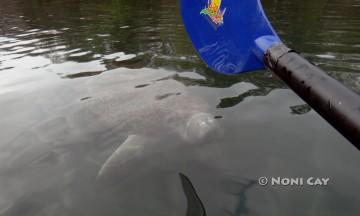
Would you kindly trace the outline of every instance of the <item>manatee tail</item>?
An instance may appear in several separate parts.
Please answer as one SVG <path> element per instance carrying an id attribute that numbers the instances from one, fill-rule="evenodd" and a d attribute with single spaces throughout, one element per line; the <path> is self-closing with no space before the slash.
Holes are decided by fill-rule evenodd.
<path id="1" fill-rule="evenodd" d="M 204 206 L 202 202 L 197 194 L 195 189 L 188 177 L 181 173 L 179 173 L 183 188 L 183 190 L 187 199 L 187 211 L 186 216 L 206 216 L 206 212 Z"/>

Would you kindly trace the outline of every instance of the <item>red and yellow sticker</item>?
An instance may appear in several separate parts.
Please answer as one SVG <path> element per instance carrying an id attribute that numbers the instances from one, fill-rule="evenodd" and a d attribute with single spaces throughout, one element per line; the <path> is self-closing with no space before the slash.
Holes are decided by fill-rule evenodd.
<path id="1" fill-rule="evenodd" d="M 209 16 L 210 20 L 215 24 L 218 26 L 222 25 L 224 22 L 224 15 L 226 11 L 226 8 L 222 10 L 221 9 L 221 0 L 208 0 L 208 3 L 205 8 L 201 10 L 200 14 Z"/>

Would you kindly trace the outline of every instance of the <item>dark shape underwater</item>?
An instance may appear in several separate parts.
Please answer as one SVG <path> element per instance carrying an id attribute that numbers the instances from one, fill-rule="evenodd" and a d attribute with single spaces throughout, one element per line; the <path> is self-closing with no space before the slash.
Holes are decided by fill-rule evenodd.
<path id="1" fill-rule="evenodd" d="M 206 216 L 206 212 L 205 208 L 196 191 L 194 187 L 188 177 L 181 173 L 179 173 L 183 189 L 184 192 L 187 200 L 187 209 L 186 216 Z"/>

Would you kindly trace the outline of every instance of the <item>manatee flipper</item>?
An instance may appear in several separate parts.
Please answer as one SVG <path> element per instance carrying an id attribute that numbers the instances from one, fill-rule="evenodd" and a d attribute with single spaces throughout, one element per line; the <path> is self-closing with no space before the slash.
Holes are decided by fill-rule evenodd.
<path id="1" fill-rule="evenodd" d="M 106 176 L 110 176 L 114 173 L 114 169 L 116 169 L 120 167 L 125 163 L 134 158 L 138 156 L 142 153 L 145 141 L 146 141 L 145 137 L 138 135 L 129 135 L 128 137 L 114 152 L 106 161 L 102 166 L 99 172 L 98 171 L 97 179 L 100 179 Z"/>
<path id="2" fill-rule="evenodd" d="M 187 199 L 187 211 L 186 216 L 206 216 L 206 212 L 204 206 L 202 202 L 197 194 L 195 189 L 188 177 L 181 173 L 179 173 L 183 188 L 183 190 Z"/>

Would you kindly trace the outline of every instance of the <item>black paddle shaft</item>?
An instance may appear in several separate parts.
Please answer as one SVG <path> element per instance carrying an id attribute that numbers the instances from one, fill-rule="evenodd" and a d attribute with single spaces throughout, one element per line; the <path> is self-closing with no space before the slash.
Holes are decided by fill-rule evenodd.
<path id="1" fill-rule="evenodd" d="M 319 114 L 324 118 L 356 147 L 360 150 L 360 96 L 343 85 L 338 81 L 331 77 L 325 72 L 312 64 L 301 56 L 283 44 L 277 44 L 268 49 L 266 55 L 265 53 L 264 61 L 268 68 L 274 72 L 278 76 Z"/>

